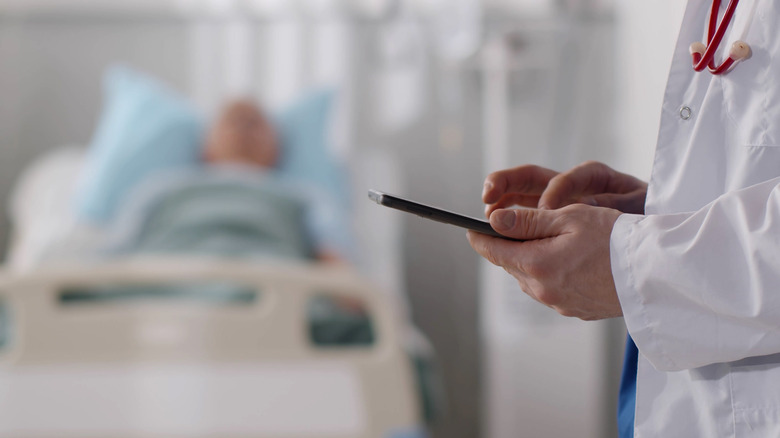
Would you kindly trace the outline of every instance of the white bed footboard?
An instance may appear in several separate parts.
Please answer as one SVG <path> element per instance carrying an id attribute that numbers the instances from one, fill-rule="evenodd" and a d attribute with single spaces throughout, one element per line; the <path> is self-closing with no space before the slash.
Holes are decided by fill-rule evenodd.
<path id="1" fill-rule="evenodd" d="M 0 354 L 0 437 L 138 436 L 241 437 L 347 437 L 384 438 L 419 425 L 419 413 L 411 364 L 399 341 L 400 322 L 377 291 L 348 268 L 300 264 L 272 264 L 220 259 L 143 258 L 116 261 L 53 266 L 26 274 L 0 274 L 0 294 L 12 310 L 12 337 Z M 258 299 L 244 305 L 170 301 L 100 302 L 75 305 L 62 303 L 61 294 L 66 289 L 127 285 L 201 284 L 208 282 L 231 282 L 259 291 Z M 309 299 L 322 294 L 360 298 L 370 313 L 376 340 L 371 346 L 347 348 L 317 348 L 308 337 L 306 306 Z"/>

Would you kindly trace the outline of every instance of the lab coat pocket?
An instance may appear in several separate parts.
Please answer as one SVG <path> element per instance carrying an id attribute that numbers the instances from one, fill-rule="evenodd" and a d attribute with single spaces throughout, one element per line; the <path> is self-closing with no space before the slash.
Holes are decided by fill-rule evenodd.
<path id="1" fill-rule="evenodd" d="M 736 65 L 734 69 L 720 78 L 723 88 L 725 110 L 729 118 L 733 122 L 738 140 L 743 146 L 756 147 L 780 147 L 780 40 L 777 36 L 778 14 L 776 2 L 761 2 L 744 39 L 751 46 L 751 57 Z"/>
<path id="2" fill-rule="evenodd" d="M 774 355 L 757 358 L 751 358 L 733 364 L 730 375 L 735 427 L 735 438 L 780 437 L 780 355 Z"/>

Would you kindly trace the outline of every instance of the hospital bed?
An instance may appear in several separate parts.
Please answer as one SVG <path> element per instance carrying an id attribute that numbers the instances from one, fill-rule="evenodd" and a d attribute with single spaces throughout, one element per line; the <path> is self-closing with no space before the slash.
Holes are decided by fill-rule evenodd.
<path id="1" fill-rule="evenodd" d="M 241 437 L 416 438 L 424 435 L 421 408 L 408 344 L 424 344 L 409 326 L 401 257 L 400 218 L 363 201 L 368 187 L 403 193 L 401 174 L 388 150 L 366 144 L 356 134 L 363 110 L 356 98 L 347 99 L 342 135 L 352 141 L 340 142 L 352 176 L 353 223 L 359 249 L 355 268 L 327 267 L 304 263 L 260 263 L 213 257 L 140 257 L 104 260 L 88 257 L 63 257 L 56 263 L 40 263 L 43 249 L 63 235 L 74 236 L 87 254 L 100 236 L 73 223 L 61 210 L 78 168 L 86 132 L 92 132 L 99 103 L 98 86 L 103 70 L 116 61 L 128 62 L 177 86 L 212 116 L 228 94 L 256 95 L 273 110 L 282 108 L 311 85 L 334 85 L 346 96 L 352 96 L 356 68 L 364 68 L 358 59 L 342 56 L 357 38 L 342 23 L 295 23 L 183 14 L 172 17 L 124 17 L 111 13 L 78 15 L 69 9 L 63 18 L 53 12 L 39 19 L 32 13 L 4 15 L 2 54 L 26 57 L 13 64 L 6 77 L 20 93 L 6 93 L 11 115 L 0 120 L 9 131 L 36 124 L 17 138 L 19 147 L 5 148 L 0 183 L 20 173 L 18 164 L 73 138 L 83 144 L 67 150 L 55 166 L 33 164 L 48 181 L 23 174 L 12 198 L 10 247 L 6 265 L 0 269 L 0 302 L 7 311 L 8 336 L 0 336 L 0 437 Z M 361 346 L 316 346 L 307 337 L 306 305 L 321 294 L 358 298 L 366 306 L 375 330 L 374 343 Z M 227 282 L 249 290 L 251 298 L 241 305 L 200 300 L 143 299 L 107 302 L 68 301 L 74 290 Z"/>
<path id="2" fill-rule="evenodd" d="M 39 256 L 52 241 L 74 239 L 88 255 L 92 241 L 102 236 L 82 227 L 65 212 L 83 159 L 83 148 L 67 147 L 45 155 L 26 170 L 12 196 L 11 216 L 16 226 L 9 261 L 0 275 L 0 303 L 7 314 L 0 332 L 11 334 L 0 342 L 0 437 L 178 436 L 197 437 L 316 437 L 415 438 L 424 436 L 423 408 L 409 342 L 420 342 L 407 322 L 404 301 L 393 287 L 397 285 L 397 223 L 367 202 L 355 204 L 356 233 L 363 257 L 355 267 L 308 262 L 243 260 L 239 258 L 141 255 L 104 259 L 77 254 L 48 263 Z M 311 300 L 324 296 L 357 299 L 370 315 L 373 342 L 359 345 L 316 345 L 306 313 Z M 109 300 L 72 298 L 85 292 L 118 288 L 148 288 L 200 286 L 204 284 L 229 284 L 242 290 L 245 298 L 222 300 L 217 297 L 146 295 Z M 376 151 L 353 156 L 353 197 L 361 196 L 368 180 L 397 186 L 392 158 Z"/>

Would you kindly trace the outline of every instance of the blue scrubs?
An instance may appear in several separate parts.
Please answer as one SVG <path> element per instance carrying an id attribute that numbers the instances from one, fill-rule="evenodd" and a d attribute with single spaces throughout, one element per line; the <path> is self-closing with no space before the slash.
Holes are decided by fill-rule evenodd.
<path id="1" fill-rule="evenodd" d="M 630 335 L 627 337 L 625 351 L 623 368 L 619 393 L 617 416 L 619 438 L 633 438 L 635 413 L 638 350 Z"/>

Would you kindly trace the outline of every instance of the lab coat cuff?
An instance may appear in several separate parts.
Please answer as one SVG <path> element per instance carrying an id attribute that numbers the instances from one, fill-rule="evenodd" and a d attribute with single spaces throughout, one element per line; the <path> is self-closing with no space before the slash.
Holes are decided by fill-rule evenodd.
<path id="1" fill-rule="evenodd" d="M 658 368 L 673 368 L 673 363 L 662 350 L 654 335 L 651 322 L 646 312 L 647 307 L 643 296 L 637 284 L 634 269 L 637 263 L 641 262 L 642 257 L 638 252 L 640 235 L 637 231 L 642 221 L 646 219 L 644 215 L 622 214 L 613 226 L 610 241 L 610 259 L 613 278 L 627 329 L 641 353 L 646 357 Z"/>

